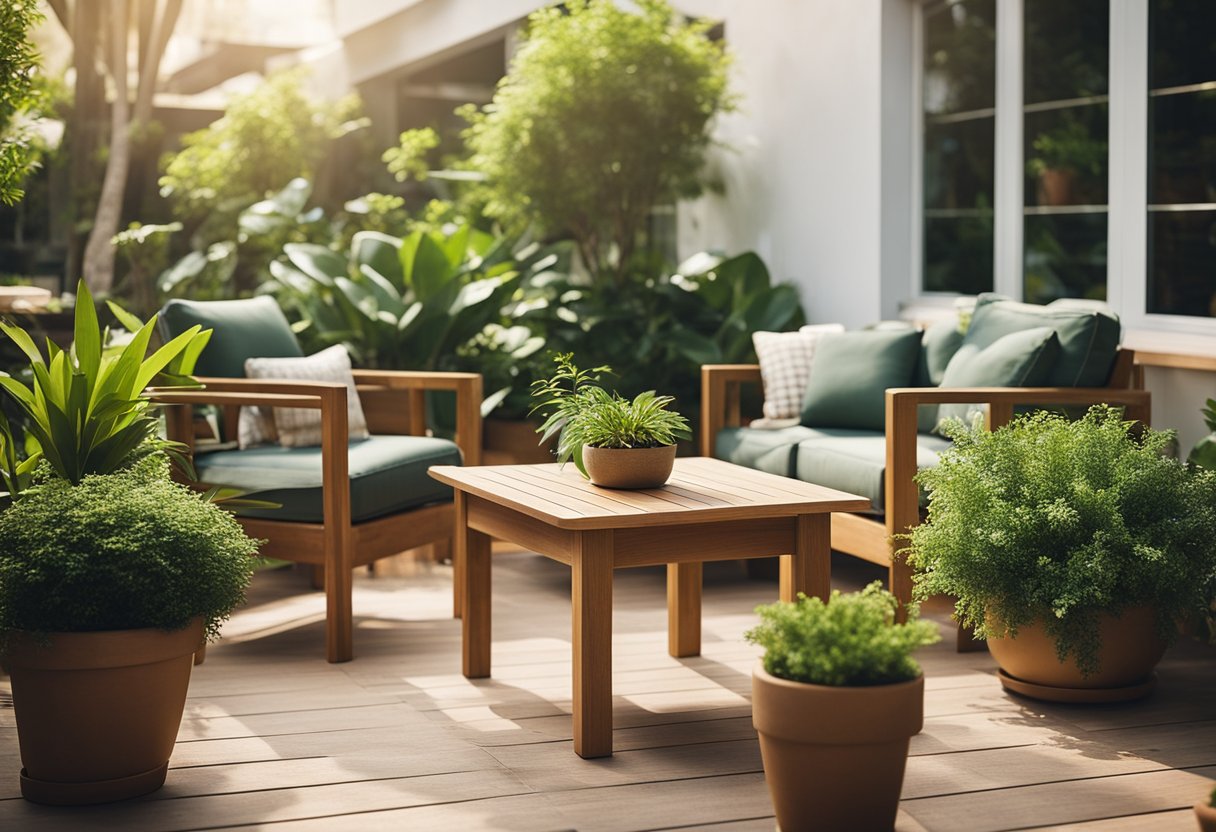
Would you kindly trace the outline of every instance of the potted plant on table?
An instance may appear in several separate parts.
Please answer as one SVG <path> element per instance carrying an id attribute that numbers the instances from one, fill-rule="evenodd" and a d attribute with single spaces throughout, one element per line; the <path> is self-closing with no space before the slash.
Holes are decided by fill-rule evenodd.
<path id="1" fill-rule="evenodd" d="M 138 327 L 126 346 L 106 349 L 91 298 L 82 283 L 76 304 L 74 346 L 70 352 L 49 343 L 46 361 L 25 332 L 5 323 L 0 328 L 30 357 L 33 388 L 6 376 L 0 382 L 23 410 L 28 441 L 38 450 L 22 461 L 9 423 L 0 419 L 0 469 L 12 502 L 0 515 L 0 656 L 10 674 L 22 761 L 22 795 L 33 801 L 58 804 L 106 802 L 149 792 L 162 785 L 183 710 L 194 654 L 244 596 L 257 546 L 226 511 L 170 477 L 170 444 L 157 438 L 158 420 L 142 392 L 153 381 L 182 384 L 208 337 L 196 327 L 147 356 L 154 321 Z"/>
<path id="2" fill-rule="evenodd" d="M 1023 417 L 996 431 L 970 429 L 958 423 L 945 429 L 956 444 L 942 455 L 939 465 L 917 476 L 930 495 L 928 521 L 912 530 L 905 553 L 917 571 L 916 598 L 945 593 L 957 597 L 956 617 L 988 642 L 1006 689 L 1045 700 L 1082 702 L 1117 701 L 1147 695 L 1154 683 L 1153 668 L 1176 632 L 1177 619 L 1204 606 L 1204 588 L 1216 571 L 1216 473 L 1191 467 L 1165 455 L 1173 432 L 1145 430 L 1137 437 L 1116 409 L 1100 405 L 1076 422 L 1046 412 Z"/>
<path id="3" fill-rule="evenodd" d="M 910 608 L 906 623 L 896 623 L 897 600 L 876 581 L 858 593 L 844 594 L 834 590 L 828 603 L 801 595 L 796 603 L 781 602 L 757 608 L 762 624 L 746 633 L 746 639 L 764 648 L 765 654 L 753 672 L 753 721 L 759 735 L 765 773 L 780 829 L 892 829 L 896 818 L 910 738 L 922 729 L 924 678 L 911 652 L 941 639 L 935 623 L 916 619 L 916 608 Z"/>
<path id="4" fill-rule="evenodd" d="M 602 366 L 589 371 L 578 370 L 570 353 L 555 356 L 556 372 L 550 379 L 534 382 L 533 395 L 538 401 L 532 412 L 541 414 L 545 421 L 537 431 L 542 434 L 541 444 L 560 432 L 557 448 L 558 461 L 563 464 L 572 459 L 579 471 L 595 485 L 610 488 L 639 489 L 660 487 L 670 477 L 676 454 L 676 440 L 692 438 L 687 419 L 668 408 L 673 399 L 648 390 L 629 400 L 599 385 L 600 374 L 610 372 L 610 368 Z"/>

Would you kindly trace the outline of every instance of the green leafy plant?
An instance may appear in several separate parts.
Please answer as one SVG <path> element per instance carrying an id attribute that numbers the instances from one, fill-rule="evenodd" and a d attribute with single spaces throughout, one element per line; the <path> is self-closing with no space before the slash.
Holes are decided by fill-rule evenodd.
<path id="1" fill-rule="evenodd" d="M 252 572 L 258 542 L 247 537 L 231 515 L 186 487 L 171 481 L 167 457 L 155 451 L 119 472 L 86 475 L 76 484 L 46 471 L 21 500 L 0 514 L 0 632 L 17 630 L 38 633 L 116 630 L 152 627 L 168 630 L 180 629 L 197 617 L 204 617 L 209 638 L 217 635 L 220 622 L 241 602 Z"/>
<path id="2" fill-rule="evenodd" d="M 533 382 L 533 395 L 537 402 L 532 411 L 545 418 L 539 430 L 542 445 L 560 431 L 557 449 L 558 461 L 563 464 L 572 458 L 581 474 L 588 476 L 583 461 L 583 448 L 586 444 L 596 448 L 648 448 L 674 445 L 678 439 L 691 439 L 687 420 L 679 414 L 667 409 L 674 399 L 647 390 L 630 400 L 599 386 L 600 373 L 610 372 L 610 368 L 602 366 L 589 371 L 579 370 L 573 362 L 573 354 L 558 354 L 554 359 L 557 369 L 551 378 Z"/>
<path id="3" fill-rule="evenodd" d="M 708 38 L 708 22 L 687 23 L 663 0 L 638 0 L 635 14 L 608 0 L 574 0 L 530 15 L 524 39 L 490 105 L 479 111 L 470 106 L 461 111 L 471 123 L 465 134 L 471 169 L 484 175 L 490 196 L 486 213 L 509 221 L 520 216 L 538 222 L 548 234 L 571 234 L 585 263 L 595 277 L 625 283 L 639 239 L 653 207 L 701 190 L 706 149 L 711 145 L 710 125 L 717 114 L 733 108 L 727 77 L 728 59 L 719 43 Z"/>
<path id="4" fill-rule="evenodd" d="M 24 2 L 6 2 L 0 9 L 0 87 L 0 203 L 12 205 L 23 197 L 22 183 L 38 162 L 39 149 L 31 134 L 28 123 L 42 100 L 35 80 L 40 57 L 29 37 L 30 29 L 43 19 L 36 2 L 28 0 Z"/>
<path id="5" fill-rule="evenodd" d="M 1210 470 L 1216 470 L 1216 399 L 1208 399 L 1202 412 L 1207 426 L 1212 433 L 1208 436 L 1201 439 L 1191 451 L 1188 458 L 1188 462 Z"/>
<path id="6" fill-rule="evenodd" d="M 1018 628 L 1042 619 L 1061 660 L 1071 655 L 1084 675 L 1097 670 L 1099 642 L 1098 615 L 1146 605 L 1155 609 L 1163 638 L 1175 634 L 1176 617 L 1204 609 L 1205 587 L 1216 571 L 1216 472 L 1190 467 L 1166 455 L 1173 432 L 1147 430 L 1135 437 L 1117 410 L 1100 404 L 1075 423 L 1048 412 L 1021 417 L 993 433 L 955 423 L 944 430 L 955 442 L 942 456 L 938 466 L 921 472 L 916 479 L 930 494 L 928 521 L 913 529 L 902 552 L 917 571 L 915 594 L 918 599 L 940 594 L 957 596 L 956 616 L 982 638 L 1016 635 Z"/>
<path id="7" fill-rule="evenodd" d="M 859 592 L 843 594 L 833 589 L 829 603 L 800 593 L 796 602 L 780 602 L 756 608 L 762 623 L 746 633 L 745 639 L 764 648 L 763 665 L 768 674 L 791 681 L 832 686 L 874 686 L 911 680 L 921 675 L 921 669 L 911 655 L 914 650 L 941 640 L 934 622 L 917 619 L 915 607 L 909 608 L 906 623 L 896 623 L 897 599 L 876 581 Z"/>
<path id="8" fill-rule="evenodd" d="M 15 400 L 26 418 L 27 441 L 33 444 L 31 459 L 41 456 L 57 476 L 75 485 L 87 475 L 115 472 L 149 449 L 169 449 L 170 443 L 153 439 L 159 424 L 143 391 L 154 381 L 163 386 L 195 384 L 189 376 L 211 333 L 195 326 L 147 356 L 156 318 L 144 323 L 113 304 L 110 310 L 135 333 L 124 345 L 105 348 L 109 333 L 102 331 L 90 293 L 82 280 L 79 284 L 75 312 L 75 337 L 71 350 L 63 350 L 48 339 L 45 359 L 28 333 L 16 325 L 0 321 L 0 329 L 27 355 L 34 378 L 30 386 L 10 376 L 0 377 L 0 384 Z M 17 460 L 17 444 L 7 420 L 0 420 L 3 477 L 13 500 L 19 497 L 35 462 Z"/>
<path id="9" fill-rule="evenodd" d="M 1056 129 L 1039 135 L 1031 142 L 1036 155 L 1026 164 L 1029 175 L 1038 176 L 1050 169 L 1069 170 L 1090 176 L 1097 176 L 1102 173 L 1107 157 L 1107 141 L 1093 138 L 1089 126 L 1075 119 L 1069 119 Z"/>

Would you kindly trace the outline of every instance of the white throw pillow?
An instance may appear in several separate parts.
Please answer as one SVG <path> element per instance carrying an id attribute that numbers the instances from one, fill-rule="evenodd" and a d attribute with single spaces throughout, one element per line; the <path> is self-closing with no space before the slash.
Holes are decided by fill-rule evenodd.
<path id="1" fill-rule="evenodd" d="M 759 361 L 764 388 L 763 414 L 766 420 L 798 419 L 809 381 L 811 364 L 817 342 L 824 333 L 844 332 L 844 326 L 840 324 L 805 325 L 796 332 L 777 333 L 760 331 L 753 333 L 753 344 Z"/>
<path id="2" fill-rule="evenodd" d="M 366 439 L 370 435 L 353 376 L 349 356 L 344 345 L 335 345 L 310 356 L 299 358 L 248 358 L 244 364 L 247 378 L 299 381 L 321 381 L 345 383 L 347 391 L 349 437 L 353 439 Z M 249 407 L 242 407 L 238 426 L 238 444 L 241 449 L 276 441 L 284 447 L 320 446 L 322 438 L 320 409 Z"/>

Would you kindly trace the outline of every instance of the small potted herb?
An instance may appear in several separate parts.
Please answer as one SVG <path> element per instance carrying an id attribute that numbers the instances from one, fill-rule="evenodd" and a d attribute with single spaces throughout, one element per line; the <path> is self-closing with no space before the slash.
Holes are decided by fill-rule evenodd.
<path id="1" fill-rule="evenodd" d="M 673 399 L 648 390 L 629 400 L 605 389 L 599 384 L 600 374 L 610 372 L 610 368 L 602 366 L 589 371 L 578 370 L 570 353 L 555 356 L 556 370 L 551 379 L 533 382 L 533 396 L 537 401 L 531 412 L 540 413 L 545 422 L 538 429 L 542 444 L 558 433 L 557 459 L 563 464 L 572 459 L 579 471 L 595 485 L 610 488 L 637 489 L 660 487 L 670 477 L 676 454 L 676 440 L 692 438 L 687 421 L 681 414 L 667 409 Z"/>
<path id="2" fill-rule="evenodd" d="M 171 480 L 168 455 L 175 447 L 157 437 L 158 420 L 143 392 L 151 382 L 190 384 L 189 373 L 209 334 L 195 327 L 147 356 L 154 323 L 141 324 L 119 308 L 114 312 L 135 332 L 125 346 L 108 348 L 90 297 L 82 282 L 77 299 L 74 345 L 67 351 L 50 344 L 45 360 L 25 331 L 1 322 L 0 327 L 30 358 L 34 387 L 0 376 L 0 384 L 15 399 L 25 418 L 26 442 L 18 443 L 7 421 L 0 417 L 0 472 L 12 502 L 0 515 L 0 657 L 9 671 L 22 760 L 21 789 L 27 800 L 57 804 L 100 803 L 155 791 L 163 782 L 183 711 L 194 654 L 244 597 L 257 547 L 230 515 L 206 497 Z M 23 460 L 17 447 L 37 449 Z"/>
<path id="3" fill-rule="evenodd" d="M 1201 832 L 1216 832 L 1216 788 L 1214 788 L 1206 800 L 1200 802 L 1195 804 L 1194 808 L 1198 821 Z"/>
<path id="4" fill-rule="evenodd" d="M 753 721 L 759 735 L 764 768 L 780 829 L 891 829 L 895 822 L 910 739 L 923 728 L 924 675 L 910 653 L 941 638 L 935 623 L 917 619 L 916 608 L 909 608 L 906 624 L 896 623 L 897 600 L 876 581 L 858 593 L 833 592 L 828 603 L 801 595 L 796 603 L 781 602 L 757 608 L 762 623 L 745 636 L 766 651 L 753 673 Z"/>
<path id="5" fill-rule="evenodd" d="M 928 520 L 911 531 L 905 551 L 917 572 L 915 596 L 955 595 L 957 618 L 984 639 L 1001 667 L 1000 679 L 1007 689 L 1052 701 L 1112 701 L 1143 696 L 1153 687 L 1153 668 L 1176 632 L 1176 620 L 1205 606 L 1205 590 L 1216 569 L 1216 473 L 1189 466 L 1164 454 L 1174 434 L 1145 429 L 1138 437 L 1116 409 L 1098 405 L 1078 422 L 1045 412 L 1017 418 L 1006 427 L 990 432 L 957 424 L 945 428 L 955 445 L 942 455 L 939 465 L 917 476 L 930 495 Z"/>

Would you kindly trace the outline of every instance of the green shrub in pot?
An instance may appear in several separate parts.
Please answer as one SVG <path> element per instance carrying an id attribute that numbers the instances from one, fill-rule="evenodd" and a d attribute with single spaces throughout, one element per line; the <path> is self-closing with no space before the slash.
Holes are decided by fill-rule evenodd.
<path id="1" fill-rule="evenodd" d="M 1077 422 L 1047 412 L 1023 416 L 993 433 L 956 424 L 946 428 L 954 443 L 935 468 L 919 473 L 917 480 L 930 494 L 928 520 L 911 531 L 905 553 L 917 571 L 916 596 L 954 595 L 958 620 L 993 642 L 1040 625 L 1053 643 L 1059 663 L 1074 662 L 1083 679 L 1100 671 L 1101 625 L 1106 618 L 1128 618 L 1140 610 L 1150 610 L 1163 643 L 1173 637 L 1177 617 L 1204 607 L 1203 589 L 1216 570 L 1216 473 L 1184 465 L 1166 454 L 1173 432 L 1145 429 L 1137 435 L 1118 410 L 1098 404 Z"/>

